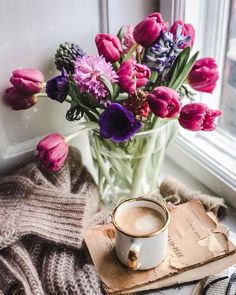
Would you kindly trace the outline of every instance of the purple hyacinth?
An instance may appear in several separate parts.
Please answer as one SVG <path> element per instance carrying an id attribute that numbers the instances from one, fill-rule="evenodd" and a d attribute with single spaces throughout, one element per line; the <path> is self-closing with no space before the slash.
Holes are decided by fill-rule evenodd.
<path id="1" fill-rule="evenodd" d="M 69 88 L 68 77 L 66 72 L 63 68 L 61 74 L 49 80 L 46 85 L 46 92 L 48 97 L 61 103 L 65 100 L 68 94 Z"/>
<path id="2" fill-rule="evenodd" d="M 75 60 L 80 57 L 84 56 L 85 54 L 83 50 L 78 44 L 69 42 L 67 42 L 60 44 L 60 45 L 56 52 L 55 57 L 55 62 L 57 69 L 61 71 L 63 67 L 66 71 L 67 71 L 67 73 L 73 74 L 74 72 L 74 68 Z"/>
<path id="3" fill-rule="evenodd" d="M 191 36 L 185 36 L 181 34 L 182 26 L 178 24 L 175 37 L 171 32 L 166 31 L 162 31 L 161 35 L 157 40 L 151 47 L 146 50 L 144 61 L 151 69 L 158 72 L 158 74 L 162 73 L 169 69 L 173 64 L 176 58 L 183 49 L 183 45 L 187 43 L 191 40 Z"/>
<path id="4" fill-rule="evenodd" d="M 103 105 L 106 107 L 111 103 L 109 99 L 109 93 L 105 85 L 102 80 L 103 77 L 107 79 L 111 83 L 116 82 L 118 77 L 112 67 L 111 63 L 105 61 L 105 59 L 101 56 L 84 56 L 77 59 L 75 65 L 75 71 L 74 78 L 76 82 L 79 87 L 81 93 L 87 92 L 96 99 Z"/>
<path id="5" fill-rule="evenodd" d="M 101 137 L 108 139 L 109 138 L 115 142 L 123 142 L 129 139 L 141 128 L 142 124 L 136 120 L 134 114 L 126 109 L 125 107 L 117 103 L 112 103 L 101 115 L 99 121 L 100 129 L 100 133 Z"/>

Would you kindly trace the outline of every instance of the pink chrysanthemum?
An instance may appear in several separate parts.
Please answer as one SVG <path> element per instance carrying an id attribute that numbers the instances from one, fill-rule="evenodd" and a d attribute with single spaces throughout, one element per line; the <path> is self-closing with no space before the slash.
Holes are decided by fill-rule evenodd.
<path id="1" fill-rule="evenodd" d="M 110 100 L 108 98 L 109 93 L 106 87 L 101 79 L 102 76 L 109 80 L 112 83 L 116 82 L 118 77 L 112 67 L 111 63 L 105 61 L 104 57 L 100 56 L 84 56 L 77 59 L 75 63 L 75 72 L 74 77 L 78 85 L 81 92 L 85 92 L 89 93 L 94 97 L 102 104 L 106 107 L 110 104 Z"/>

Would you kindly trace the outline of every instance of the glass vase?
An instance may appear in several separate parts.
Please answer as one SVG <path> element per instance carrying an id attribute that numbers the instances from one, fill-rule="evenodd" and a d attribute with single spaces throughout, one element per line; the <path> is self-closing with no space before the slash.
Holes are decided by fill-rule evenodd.
<path id="1" fill-rule="evenodd" d="M 97 171 L 97 179 L 101 197 L 104 204 L 112 207 L 116 205 L 120 198 L 129 198 L 141 196 L 157 189 L 158 182 L 167 146 L 175 134 L 178 126 L 176 120 L 163 121 L 156 120 L 155 124 L 151 130 L 136 133 L 132 140 L 126 143 L 115 143 L 108 139 L 101 138 L 99 134 L 95 132 L 91 132 L 89 137 L 92 156 L 95 167 Z"/>

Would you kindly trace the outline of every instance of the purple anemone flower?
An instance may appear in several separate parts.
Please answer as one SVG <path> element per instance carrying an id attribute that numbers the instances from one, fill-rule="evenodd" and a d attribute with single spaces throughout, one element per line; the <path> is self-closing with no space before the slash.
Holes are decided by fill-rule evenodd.
<path id="1" fill-rule="evenodd" d="M 65 100 L 68 94 L 69 88 L 69 86 L 67 74 L 65 70 L 63 68 L 61 74 L 49 80 L 46 85 L 46 92 L 49 98 L 56 100 L 61 103 Z"/>
<path id="2" fill-rule="evenodd" d="M 109 138 L 115 142 L 123 142 L 129 139 L 141 128 L 142 124 L 136 120 L 134 114 L 126 109 L 125 107 L 117 103 L 112 103 L 101 115 L 99 121 L 100 129 L 100 133 L 101 137 L 105 138 Z"/>

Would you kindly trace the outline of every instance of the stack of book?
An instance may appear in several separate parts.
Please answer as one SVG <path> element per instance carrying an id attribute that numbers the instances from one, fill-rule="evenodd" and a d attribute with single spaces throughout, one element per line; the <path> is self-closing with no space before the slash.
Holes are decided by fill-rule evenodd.
<path id="1" fill-rule="evenodd" d="M 128 294 L 152 289 L 156 289 L 199 280 L 210 275 L 218 272 L 236 263 L 236 248 L 233 243 L 229 240 L 227 231 L 219 225 L 215 216 L 211 213 L 206 213 L 201 203 L 195 199 L 189 202 L 178 206 L 171 212 L 171 221 L 169 227 L 169 243 L 168 254 L 165 260 L 155 268 L 143 271 L 132 271 L 120 263 L 116 256 L 114 248 L 115 236 L 115 231 L 112 224 L 103 225 L 87 231 L 85 236 L 85 240 L 95 267 L 100 277 L 105 291 L 109 294 Z M 153 251 L 158 251 L 158 249 L 153 249 Z"/>

